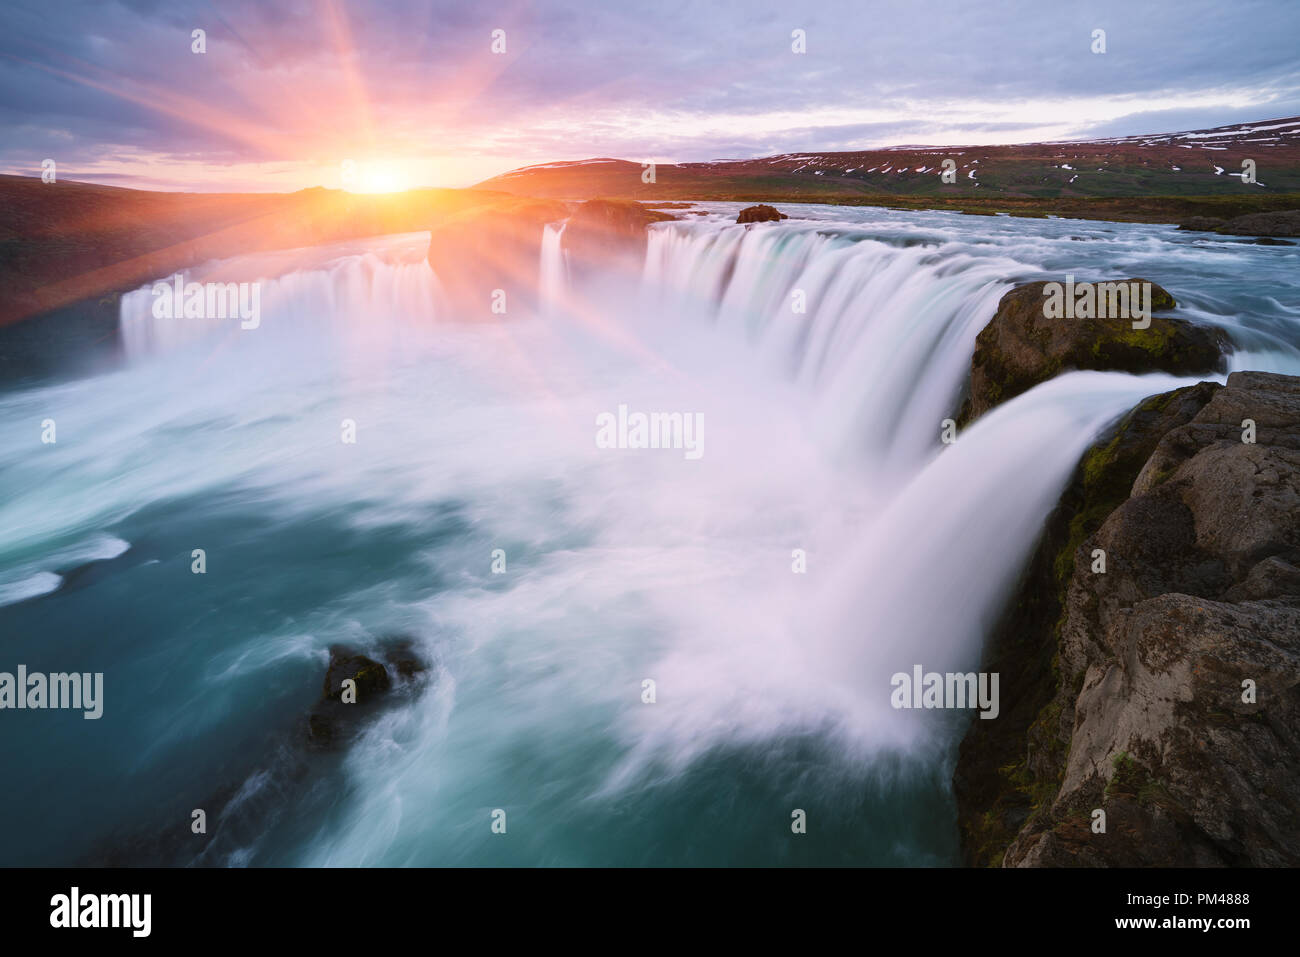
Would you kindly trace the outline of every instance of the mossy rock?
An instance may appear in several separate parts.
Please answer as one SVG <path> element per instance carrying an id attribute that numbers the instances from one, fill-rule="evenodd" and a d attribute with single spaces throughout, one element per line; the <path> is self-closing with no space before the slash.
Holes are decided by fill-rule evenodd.
<path id="1" fill-rule="evenodd" d="M 1120 504 L 1129 498 L 1135 481 L 1163 437 L 1175 428 L 1191 421 L 1221 387 L 1212 381 L 1202 383 L 1149 397 L 1129 412 L 1111 432 L 1086 451 L 1079 466 L 1079 500 L 1069 521 L 1067 540 L 1054 561 L 1056 584 L 1062 597 L 1073 570 L 1076 551 Z"/>
<path id="2" fill-rule="evenodd" d="M 954 784 L 964 856 L 974 866 L 997 866 L 1022 827 L 1033 828 L 1050 813 L 1069 756 L 1070 732 L 1065 704 L 1078 699 L 1084 675 L 1076 675 L 1072 687 L 1063 689 L 1058 644 L 1066 595 L 1081 548 L 1116 508 L 1127 500 L 1139 474 L 1165 435 L 1192 420 L 1221 387 L 1211 381 L 1149 397 L 1137 405 L 1085 453 L 1071 482 L 1051 517 L 1018 589 L 1016 601 L 990 636 L 984 669 L 1002 673 L 1004 682 L 1020 689 L 1016 704 L 1005 707 L 998 722 L 974 722 L 962 743 Z M 1131 789 L 1136 798 L 1160 796 L 1143 781 Z"/>
<path id="3" fill-rule="evenodd" d="M 381 648 L 385 662 L 377 661 L 347 646 L 336 645 L 329 648 L 330 658 L 320 698 L 308 717 L 307 727 L 309 742 L 316 749 L 333 749 L 352 737 L 367 715 L 376 714 L 376 707 L 394 698 L 395 685 L 409 685 L 428 669 L 417 654 L 414 639 L 397 635 L 384 640 Z M 344 703 L 343 698 L 343 683 L 349 679 L 357 685 L 355 701 Z"/>
<path id="4" fill-rule="evenodd" d="M 344 681 L 350 679 L 355 682 L 358 703 L 383 694 L 391 688 L 392 682 L 384 665 L 365 656 L 354 652 L 343 646 L 333 646 L 330 650 L 331 659 L 324 681 L 322 697 L 326 699 L 339 698 Z"/>
<path id="5" fill-rule="evenodd" d="M 1068 370 L 1120 371 L 1136 374 L 1163 372 L 1175 375 L 1200 375 L 1221 372 L 1226 368 L 1227 336 L 1222 330 L 1194 324 L 1175 317 L 1153 315 L 1176 308 L 1175 298 L 1158 284 L 1150 283 L 1152 317 L 1147 328 L 1135 328 L 1131 315 L 1118 315 L 1118 302 L 1107 289 L 1102 317 L 1047 316 L 1047 282 L 1037 282 L 1019 285 L 1004 295 L 993 318 L 977 337 L 967 403 L 962 409 L 959 425 L 968 424 L 986 411 Z M 1117 287 L 1151 281 L 1134 277 L 1112 283 Z"/>

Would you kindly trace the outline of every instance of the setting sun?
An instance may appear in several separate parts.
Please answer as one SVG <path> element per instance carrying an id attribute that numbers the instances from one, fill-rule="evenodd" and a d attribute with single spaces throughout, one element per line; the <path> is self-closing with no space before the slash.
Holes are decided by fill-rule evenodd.
<path id="1" fill-rule="evenodd" d="M 413 183 L 408 171 L 397 163 L 380 161 L 376 162 L 358 162 L 351 166 L 345 164 L 343 179 L 343 187 L 353 193 L 386 193 L 403 191 L 412 187 Z"/>

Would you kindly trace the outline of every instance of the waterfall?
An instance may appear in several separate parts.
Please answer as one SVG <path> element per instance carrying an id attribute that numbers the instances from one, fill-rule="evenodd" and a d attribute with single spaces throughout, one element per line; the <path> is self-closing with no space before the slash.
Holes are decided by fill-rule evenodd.
<path id="1" fill-rule="evenodd" d="M 540 287 L 539 294 L 543 314 L 552 314 L 560 303 L 566 286 L 567 274 L 567 261 L 562 245 L 562 237 L 566 223 L 545 225 L 541 242 L 539 275 Z"/>
<path id="2" fill-rule="evenodd" d="M 1143 396 L 1172 383 L 1100 376 L 1068 377 L 1010 402 L 947 449 L 940 441 L 942 423 L 959 405 L 976 337 L 1023 264 L 999 254 L 934 242 L 907 242 L 811 222 L 752 227 L 714 222 L 673 222 L 651 229 L 641 275 L 569 278 L 558 225 L 547 225 L 538 236 L 542 315 L 521 323 L 473 324 L 463 334 L 502 344 L 506 382 L 527 394 L 548 379 L 595 384 L 612 361 L 621 372 L 561 417 L 563 434 L 589 427 L 594 410 L 641 401 L 650 408 L 698 409 L 709 422 L 710 450 L 689 478 L 700 504 L 688 513 L 703 528 L 731 512 L 720 503 L 733 496 L 736 524 L 752 523 L 745 497 L 762 501 L 773 528 L 741 537 L 779 535 L 818 554 L 819 574 L 795 607 L 781 580 L 755 570 L 746 586 L 756 594 L 719 606 L 703 594 L 697 606 L 719 616 L 682 625 L 683 633 L 728 633 L 728 623 L 763 608 L 758 634 L 711 648 L 701 666 L 706 641 L 667 656 L 658 669 L 679 687 L 705 680 L 694 706 L 642 736 L 642 748 L 664 734 L 662 752 L 681 755 L 707 726 L 744 737 L 793 719 L 813 726 L 829 720 L 853 739 L 891 748 L 916 740 L 916 721 L 892 714 L 880 682 L 922 653 L 927 667 L 974 666 L 984 629 L 998 610 L 1079 455 L 1097 431 Z M 363 344 L 432 318 L 432 274 L 423 262 L 386 261 L 369 251 L 300 269 L 265 282 L 263 327 L 249 332 L 228 326 L 226 336 L 276 356 L 275 375 L 285 375 L 284 350 L 312 369 L 311 390 L 333 360 L 327 343 L 345 341 L 349 374 Z M 680 465 L 645 463 L 629 473 L 592 481 L 604 494 L 603 533 L 616 542 L 641 537 L 640 516 L 660 510 L 681 526 Z M 143 289 L 123 299 L 123 323 L 132 349 L 168 344 Z M 739 704 L 740 695 L 782 702 L 760 714 Z M 411 463 L 395 450 L 385 472 L 411 472 Z M 442 324 L 427 346 L 440 349 L 452 326 Z M 416 427 L 394 448 L 424 440 Z M 402 354 L 419 374 L 418 349 Z M 388 365 L 377 368 L 379 383 L 395 374 Z M 545 405 L 555 408 L 555 390 L 545 386 Z M 511 452 L 526 463 L 527 449 L 515 442 Z M 731 726 L 734 714 L 747 714 L 744 729 Z"/>
<path id="3" fill-rule="evenodd" d="M 458 307 L 427 262 L 428 233 L 241 257 L 188 269 L 183 282 L 260 282 L 260 322 L 157 317 L 151 286 L 122 296 L 123 369 L 0 396 L 0 599 L 17 660 L 72 647 L 80 667 L 132 676 L 114 685 L 111 741 L 68 723 L 10 743 L 48 803 L 0 802 L 17 840 L 15 859 L 41 859 L 56 838 L 70 860 L 110 833 L 59 827 L 82 812 L 59 775 L 76 765 L 109 810 L 94 819 L 155 831 L 158 806 L 201 807 L 213 794 L 278 793 L 275 757 L 249 744 L 301 726 L 334 643 L 372 649 L 390 635 L 410 636 L 430 669 L 428 689 L 387 709 L 297 797 L 210 846 L 203 863 L 305 864 L 952 863 L 948 769 L 956 732 L 942 714 L 892 708 L 890 675 L 911 669 L 970 671 L 1048 514 L 1089 442 L 1140 399 L 1190 380 L 1070 372 L 1003 403 L 944 446 L 940 424 L 958 408 L 976 336 L 1012 283 L 1062 276 L 1148 276 L 1170 290 L 1191 319 L 1227 326 L 1238 348 L 1233 364 L 1300 370 L 1292 251 L 1228 243 L 1204 247 L 1166 227 L 801 207 L 785 222 L 737 226 L 733 207 L 652 226 L 639 274 L 566 269 L 560 227 L 539 228 L 523 265 L 538 268 L 541 314 L 507 282 L 483 286 Z M 599 446 L 595 422 L 618 407 L 701 416 L 704 454 Z M 806 840 L 781 840 L 783 815 L 822 801 Z M 527 840 L 505 841 L 488 831 L 483 810 L 502 806 Z M 33 455 L 34 425 L 56 420 L 59 440 Z M 487 290 L 511 286 L 509 313 L 489 314 Z M 194 577 L 191 554 L 202 548 L 210 571 Z M 101 641 L 104 620 L 131 641 Z M 641 698 L 647 678 L 658 688 L 653 708 Z"/>
<path id="4" fill-rule="evenodd" d="M 652 230 L 643 279 L 657 311 L 691 315 L 750 345 L 761 363 L 800 384 L 816 398 L 812 427 L 838 450 L 866 452 L 879 472 L 907 473 L 934 452 L 941 420 L 954 411 L 965 383 L 975 339 L 1021 265 L 999 256 L 977 256 L 926 245 L 898 246 L 809 223 L 763 228 L 693 224 Z"/>
<path id="5" fill-rule="evenodd" d="M 260 312 L 255 325 L 230 315 L 191 317 L 158 314 L 156 288 L 174 286 L 170 276 L 122 295 L 119 311 L 120 338 L 129 360 L 195 346 L 266 346 L 287 339 L 303 342 L 328 335 L 370 348 L 375 338 L 400 336 L 429 325 L 439 312 L 439 283 L 428 265 L 417 256 L 427 245 L 427 235 L 385 237 L 364 250 L 353 252 L 351 243 L 276 254 L 251 255 L 204 264 L 182 273 L 182 288 L 255 284 Z"/>

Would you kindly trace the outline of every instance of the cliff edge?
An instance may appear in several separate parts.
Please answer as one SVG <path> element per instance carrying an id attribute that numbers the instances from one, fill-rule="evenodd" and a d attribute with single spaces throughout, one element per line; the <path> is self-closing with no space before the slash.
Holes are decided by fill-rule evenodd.
<path id="1" fill-rule="evenodd" d="M 961 746 L 953 783 L 967 862 L 983 866 L 1271 866 L 1300 864 L 1300 377 L 1237 371 L 1224 386 L 1205 382 L 1146 399 L 1088 451 L 1049 521 L 1015 597 L 986 649 L 984 670 L 1001 672 L 1006 701 L 999 721 L 973 722 Z"/>

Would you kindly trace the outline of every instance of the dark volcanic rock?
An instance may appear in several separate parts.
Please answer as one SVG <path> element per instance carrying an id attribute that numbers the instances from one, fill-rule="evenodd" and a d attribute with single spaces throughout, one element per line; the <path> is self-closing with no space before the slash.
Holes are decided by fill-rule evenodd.
<path id="1" fill-rule="evenodd" d="M 141 819 L 119 828 L 112 836 L 75 863 L 79 866 L 216 866 L 247 865 L 250 851 L 288 816 L 316 804 L 324 776 L 337 774 L 341 750 L 367 723 L 389 709 L 410 703 L 430 685 L 414 638 L 399 635 L 382 638 L 371 656 L 345 646 L 332 646 L 320 698 L 308 718 L 305 736 L 301 714 L 284 724 L 266 728 L 246 738 L 238 750 L 207 770 L 204 781 L 221 781 L 215 786 L 188 782 L 165 807 L 150 807 Z M 340 695 L 343 680 L 350 678 L 358 683 L 357 704 L 343 705 Z M 207 831 L 194 833 L 191 812 L 196 808 L 205 810 Z"/>
<path id="2" fill-rule="evenodd" d="M 384 651 L 385 660 L 400 678 L 412 679 L 428 669 L 415 650 L 415 644 L 414 639 L 407 637 L 397 637 L 391 639 L 385 644 Z"/>
<path id="3" fill-rule="evenodd" d="M 770 221 L 779 221 L 790 217 L 780 212 L 770 205 L 760 204 L 741 210 L 736 221 L 739 224 Z"/>
<path id="4" fill-rule="evenodd" d="M 1177 318 L 1153 316 L 1147 329 L 1134 329 L 1128 318 L 1047 318 L 1044 313 L 1046 282 L 1036 282 L 1017 286 L 1002 297 L 995 316 L 977 337 L 967 403 L 958 420 L 963 424 L 974 420 L 991 408 L 1064 371 L 1075 369 L 1124 371 L 1134 373 L 1161 371 L 1179 375 L 1195 375 L 1223 370 L 1228 339 L 1220 330 L 1193 324 Z M 1168 292 L 1152 283 L 1152 313 L 1172 309 L 1177 304 Z M 1126 279 L 1122 283 L 1147 282 L 1141 279 Z"/>
<path id="5" fill-rule="evenodd" d="M 1227 221 L 1219 217 L 1194 216 L 1187 219 L 1178 226 L 1179 230 L 1202 231 L 1215 231 Z"/>
<path id="6" fill-rule="evenodd" d="M 330 647 L 330 661 L 324 681 L 322 700 L 332 700 L 343 690 L 343 681 L 351 679 L 355 682 L 358 702 L 381 695 L 391 688 L 391 680 L 383 665 L 363 655 L 357 654 L 343 646 Z"/>
<path id="7" fill-rule="evenodd" d="M 1203 385 L 1147 400 L 1145 438 L 1135 443 L 1121 432 L 1082 465 L 1096 486 L 1122 484 L 1151 435 L 1166 428 L 1134 479 L 1130 493 L 1073 552 L 1061 615 L 1039 638 L 1055 651 L 1055 668 L 1022 694 L 1054 688 L 1027 732 L 1005 726 L 1000 749 L 991 745 L 986 728 L 964 742 L 956 779 L 964 840 L 973 861 L 1028 866 L 1295 865 L 1300 862 L 1300 379 L 1265 373 L 1233 373 L 1223 389 Z M 1018 794 L 1023 826 L 998 829 L 987 825 L 1015 801 Z M 1090 824 L 1094 809 L 1106 811 L 1106 833 L 1093 833 Z M 998 770 L 990 765 L 1017 748 L 1024 758 Z M 1106 552 L 1105 573 L 1092 572 L 1093 549 Z M 1243 419 L 1255 422 L 1256 442 L 1243 442 Z M 1019 830 L 1013 841 L 997 846 L 1010 830 Z"/>
<path id="8" fill-rule="evenodd" d="M 308 733 L 312 745 L 319 748 L 329 748 L 341 743 L 356 727 L 360 720 L 373 710 L 374 706 L 386 700 L 395 686 L 390 670 L 402 680 L 411 680 L 427 668 L 414 652 L 412 639 L 400 638 L 386 643 L 383 650 L 386 665 L 343 645 L 331 646 L 329 663 L 324 680 L 321 698 L 308 718 Z M 349 703 L 343 701 L 343 682 L 349 679 L 356 683 L 356 701 Z"/>
<path id="9" fill-rule="evenodd" d="M 1247 235 L 1263 237 L 1300 237 L 1300 210 L 1253 213 L 1230 219 L 1215 228 L 1218 233 L 1232 235 Z"/>

